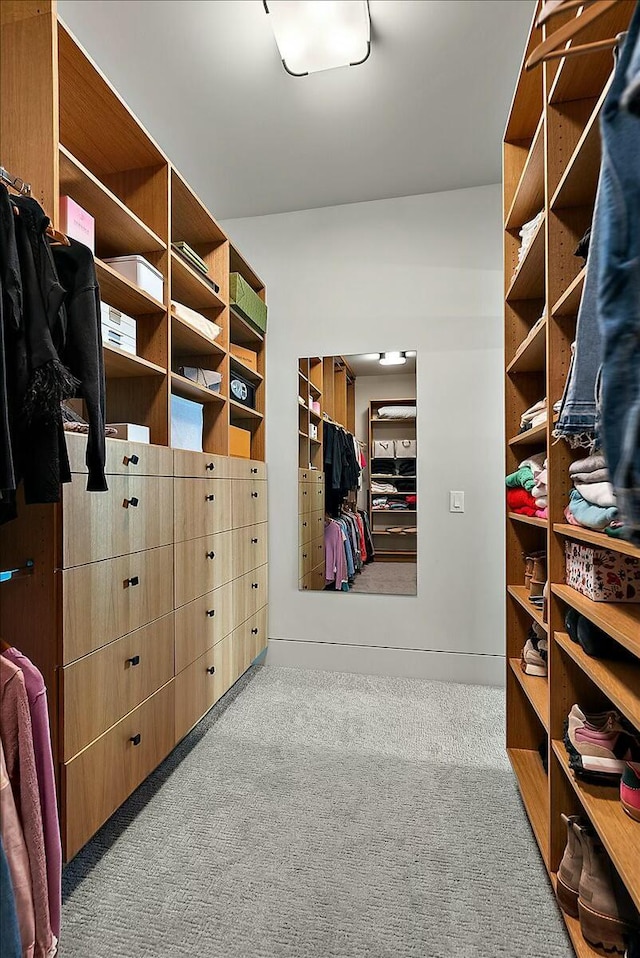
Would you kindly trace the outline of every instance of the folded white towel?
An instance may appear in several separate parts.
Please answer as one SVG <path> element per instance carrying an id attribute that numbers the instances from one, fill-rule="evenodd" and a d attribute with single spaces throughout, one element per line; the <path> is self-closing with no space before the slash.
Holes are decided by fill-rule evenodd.
<path id="1" fill-rule="evenodd" d="M 534 455 L 527 459 L 526 459 L 519 464 L 519 468 L 528 467 L 531 469 L 535 480 L 546 466 L 546 460 L 545 453 L 540 453 Z"/>
<path id="2" fill-rule="evenodd" d="M 546 497 L 548 494 L 548 489 L 546 484 L 538 482 L 531 490 L 531 495 L 536 499 L 542 497 Z"/>
<path id="3" fill-rule="evenodd" d="M 588 502 L 606 509 L 617 506 L 615 494 L 612 484 L 608 482 L 602 482 L 598 483 L 576 483 L 575 488 L 584 499 Z"/>
<path id="4" fill-rule="evenodd" d="M 536 507 L 539 509 L 543 509 L 548 507 L 548 499 L 546 495 L 535 498 Z"/>

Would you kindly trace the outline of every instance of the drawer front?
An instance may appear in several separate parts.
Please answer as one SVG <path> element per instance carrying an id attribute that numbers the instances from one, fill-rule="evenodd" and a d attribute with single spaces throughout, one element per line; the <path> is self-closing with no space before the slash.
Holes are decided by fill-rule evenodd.
<path id="1" fill-rule="evenodd" d="M 106 451 L 105 474 L 110 475 L 131 475 L 164 476 L 168 477 L 173 475 L 173 450 L 168 447 L 106 438 Z M 87 473 L 86 458 L 87 436 L 70 433 L 65 433 L 70 464 L 72 473 Z"/>
<path id="2" fill-rule="evenodd" d="M 232 639 L 233 657 L 233 670 L 234 682 L 245 672 L 256 658 L 267 647 L 267 619 L 268 607 L 265 606 L 234 631 Z"/>
<path id="3" fill-rule="evenodd" d="M 268 560 L 268 540 L 267 535 L 268 523 L 264 522 L 254 526 L 249 526 L 233 531 L 232 559 L 233 577 L 235 579 L 254 569 L 264 565 Z"/>
<path id="4" fill-rule="evenodd" d="M 168 544 L 173 541 L 173 478 L 129 476 L 111 476 L 108 481 L 109 492 L 86 493 L 84 476 L 76 475 L 70 484 L 63 485 L 63 564 L 65 568 L 141 551 Z"/>
<path id="5" fill-rule="evenodd" d="M 176 676 L 175 683 L 175 719 L 176 741 L 181 740 L 187 733 L 223 695 L 232 684 L 232 636 L 229 635 Z"/>
<path id="6" fill-rule="evenodd" d="M 229 477 L 236 479 L 242 479 L 263 480 L 267 479 L 266 463 L 261 461 L 244 459 L 231 457 L 228 461 L 229 463 Z"/>
<path id="7" fill-rule="evenodd" d="M 324 573 L 325 558 L 324 543 L 324 536 L 320 536 L 312 541 L 310 544 L 310 550 L 312 558 L 312 563 L 311 570 L 321 567 Z"/>
<path id="8" fill-rule="evenodd" d="M 175 712 L 174 679 L 126 716 L 90 746 L 64 765 L 63 780 L 65 803 L 65 851 L 67 860 L 74 856 L 118 807 L 170 752 L 175 742 Z"/>
<path id="9" fill-rule="evenodd" d="M 68 761 L 81 750 L 174 677 L 174 619 L 171 613 L 63 668 L 64 735 L 64 760 Z"/>
<path id="10" fill-rule="evenodd" d="M 181 541 L 228 530 L 232 527 L 231 493 L 231 479 L 213 479 L 178 478 L 174 482 L 174 529 L 175 541 Z"/>
<path id="11" fill-rule="evenodd" d="M 175 449 L 173 453 L 173 468 L 175 477 L 218 478 L 230 478 L 228 465 L 230 461 L 227 457 L 209 454 Z"/>
<path id="12" fill-rule="evenodd" d="M 326 583 L 324 573 L 324 566 L 320 566 L 310 572 L 299 581 L 299 588 L 304 591 L 320 591 L 324 590 Z"/>
<path id="13" fill-rule="evenodd" d="M 319 537 L 324 535 L 324 511 L 317 511 L 299 517 L 299 545 L 306 544 Z"/>
<path id="14" fill-rule="evenodd" d="M 201 538 L 175 543 L 174 551 L 175 606 L 178 608 L 195 599 L 220 587 L 232 579 L 232 532 L 225 532 Z"/>
<path id="15" fill-rule="evenodd" d="M 324 483 L 309 483 L 309 498 L 312 507 L 310 511 L 313 512 L 320 511 L 324 512 L 325 501 L 324 498 Z"/>
<path id="16" fill-rule="evenodd" d="M 63 629 L 63 664 L 69 663 L 173 610 L 173 547 L 170 545 L 117 558 L 64 570 L 58 574 L 62 577 Z"/>
<path id="17" fill-rule="evenodd" d="M 234 529 L 267 521 L 267 484 L 263 481 L 236 480 L 233 484 L 232 498 L 233 518 L 233 525 Z"/>
<path id="18" fill-rule="evenodd" d="M 176 674 L 180 672 L 231 632 L 233 628 L 233 612 L 232 583 L 229 583 L 186 604 L 175 612 L 175 668 Z"/>
<path id="19" fill-rule="evenodd" d="M 298 488 L 298 515 L 307 515 L 315 509 L 314 505 L 316 498 L 316 486 L 308 482 L 300 482 Z"/>
<path id="20" fill-rule="evenodd" d="M 320 483 L 324 483 L 324 474 L 321 470 L 303 469 L 299 469 L 299 482 L 312 482 L 315 484 Z"/>
<path id="21" fill-rule="evenodd" d="M 268 603 L 267 585 L 268 581 L 268 566 L 265 565 L 233 581 L 234 624 L 235 628 L 239 626 Z"/>
<path id="22" fill-rule="evenodd" d="M 321 536 L 300 547 L 299 562 L 299 577 L 302 578 L 322 564 L 324 568 L 324 540 Z"/>

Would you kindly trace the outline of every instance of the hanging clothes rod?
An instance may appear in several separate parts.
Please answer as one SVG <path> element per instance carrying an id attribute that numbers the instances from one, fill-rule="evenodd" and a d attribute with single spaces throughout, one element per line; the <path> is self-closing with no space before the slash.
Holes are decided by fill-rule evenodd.
<path id="1" fill-rule="evenodd" d="M 24 565 L 13 569 L 4 570 L 0 570 L 0 583 L 27 576 L 33 574 L 35 562 L 30 559 L 26 561 Z"/>
<path id="2" fill-rule="evenodd" d="M 0 180 L 10 186 L 15 190 L 22 195 L 27 196 L 31 196 L 31 184 L 26 182 L 22 178 L 11 174 L 2 166 L 0 166 Z"/>

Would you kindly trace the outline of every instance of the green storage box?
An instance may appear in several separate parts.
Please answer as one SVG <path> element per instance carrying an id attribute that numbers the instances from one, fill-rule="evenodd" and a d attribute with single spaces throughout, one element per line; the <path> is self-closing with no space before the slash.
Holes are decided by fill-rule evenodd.
<path id="1" fill-rule="evenodd" d="M 262 333 L 266 333 L 267 319 L 267 306 L 253 289 L 239 273 L 230 273 L 230 300 L 235 309 L 253 326 Z"/>

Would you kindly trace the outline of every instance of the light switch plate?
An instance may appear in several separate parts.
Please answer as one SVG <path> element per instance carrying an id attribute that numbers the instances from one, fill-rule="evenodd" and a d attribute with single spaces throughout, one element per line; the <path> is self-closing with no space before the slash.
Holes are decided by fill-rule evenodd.
<path id="1" fill-rule="evenodd" d="M 463 491 L 450 491 L 450 513 L 464 513 L 465 509 L 464 499 L 465 495 Z"/>

